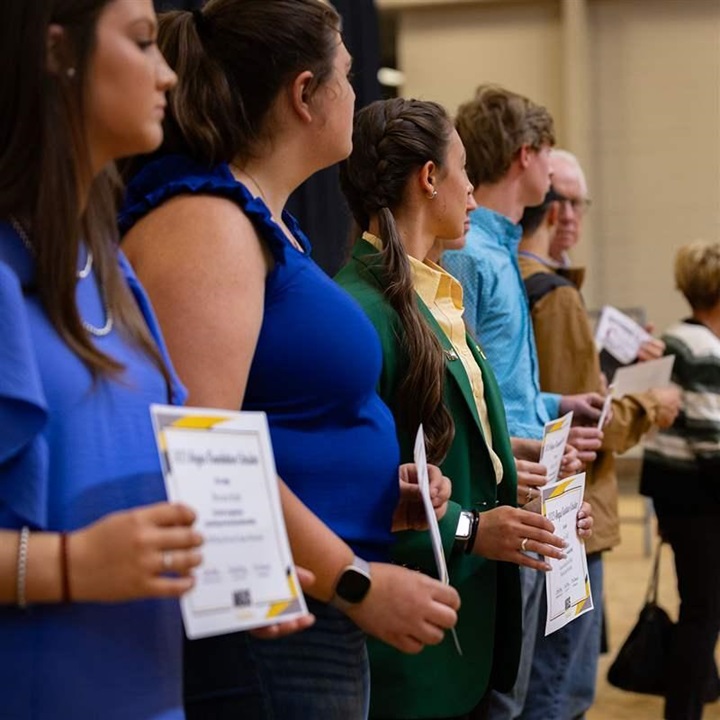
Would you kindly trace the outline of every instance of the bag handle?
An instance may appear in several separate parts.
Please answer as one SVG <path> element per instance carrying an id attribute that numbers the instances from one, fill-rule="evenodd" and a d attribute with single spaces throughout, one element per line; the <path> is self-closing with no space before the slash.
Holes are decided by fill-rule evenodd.
<path id="1" fill-rule="evenodd" d="M 658 541 L 653 563 L 653 568 L 646 595 L 646 604 L 648 603 L 657 604 L 657 599 L 659 584 L 659 569 L 662 547 L 665 542 L 662 538 Z"/>

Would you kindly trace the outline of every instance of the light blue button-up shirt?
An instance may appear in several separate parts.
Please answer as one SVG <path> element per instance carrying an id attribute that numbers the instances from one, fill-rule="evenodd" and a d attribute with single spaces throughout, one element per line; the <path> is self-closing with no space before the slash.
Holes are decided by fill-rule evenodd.
<path id="1" fill-rule="evenodd" d="M 492 366 L 500 387 L 505 407 L 510 434 L 519 438 L 542 439 L 544 423 L 558 416 L 560 395 L 540 392 L 538 360 L 526 293 L 516 256 L 521 236 L 521 228 L 506 217 L 486 208 L 479 207 L 471 213 L 465 249 L 444 252 L 443 265 L 463 285 L 467 325 L 480 343 Z"/>

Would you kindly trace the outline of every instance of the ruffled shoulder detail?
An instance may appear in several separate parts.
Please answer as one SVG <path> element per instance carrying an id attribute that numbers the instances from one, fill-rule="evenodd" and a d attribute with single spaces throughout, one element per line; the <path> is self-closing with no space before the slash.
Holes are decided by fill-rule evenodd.
<path id="1" fill-rule="evenodd" d="M 226 198 L 236 203 L 250 219 L 277 262 L 284 262 L 286 252 L 290 245 L 262 199 L 253 197 L 247 188 L 234 178 L 227 164 L 222 163 L 210 168 L 204 166 L 185 156 L 179 155 L 169 155 L 152 160 L 141 169 L 128 184 L 124 204 L 118 220 L 121 234 L 125 234 L 144 216 L 171 198 L 186 194 L 204 194 Z M 294 219 L 289 213 L 285 213 L 283 219 L 302 245 L 306 253 L 310 253 L 310 245 Z"/>
<path id="2" fill-rule="evenodd" d="M 118 258 L 121 271 L 142 313 L 154 340 L 169 371 L 170 377 L 170 403 L 174 405 L 183 405 L 187 398 L 187 390 L 181 382 L 173 367 L 157 320 L 148 297 L 136 276 L 129 262 L 121 251 Z"/>
<path id="3" fill-rule="evenodd" d="M 48 410 L 29 326 L 27 312 L 18 271 L 7 262 L 8 254 L 3 252 L 0 264 L 0 385 L 0 498 L 0 506 L 5 506 L 20 522 L 39 528 L 44 527 L 47 517 L 47 448 L 40 433 L 48 420 Z M 4 232 L 0 232 L 0 245 L 6 247 L 10 239 Z"/>

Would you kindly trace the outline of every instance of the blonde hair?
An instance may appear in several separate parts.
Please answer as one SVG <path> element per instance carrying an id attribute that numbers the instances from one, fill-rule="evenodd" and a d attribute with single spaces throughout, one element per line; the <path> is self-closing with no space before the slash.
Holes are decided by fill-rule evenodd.
<path id="1" fill-rule="evenodd" d="M 707 310 L 715 307 L 720 300 L 720 243 L 701 240 L 697 240 L 680 248 L 676 254 L 675 265 L 675 280 L 677 289 L 681 291 L 694 310 Z"/>

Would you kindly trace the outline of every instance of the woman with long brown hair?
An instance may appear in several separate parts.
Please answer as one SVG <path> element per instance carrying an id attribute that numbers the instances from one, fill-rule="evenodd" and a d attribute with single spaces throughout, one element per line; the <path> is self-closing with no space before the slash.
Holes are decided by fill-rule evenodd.
<path id="1" fill-rule="evenodd" d="M 181 719 L 181 625 L 177 597 L 192 587 L 191 569 L 198 564 L 201 539 L 192 529 L 193 513 L 186 507 L 167 503 L 148 412 L 150 402 L 181 401 L 183 392 L 167 360 L 147 299 L 116 247 L 113 159 L 155 149 L 161 141 L 165 94 L 176 79 L 155 46 L 156 21 L 151 0 L 4 0 L 0 9 L 0 107 L 0 436 L 0 690 L 3 718 L 70 720 L 148 718 Z"/>
<path id="2" fill-rule="evenodd" d="M 312 718 L 356 720 L 366 717 L 368 697 L 365 631 L 406 652 L 419 652 L 424 645 L 441 642 L 444 630 L 456 622 L 457 593 L 429 577 L 385 562 L 398 520 L 398 451 L 392 415 L 375 392 L 381 359 L 377 337 L 361 311 L 311 260 L 309 242 L 284 207 L 290 192 L 316 171 L 343 159 L 350 151 L 354 94 L 348 79 L 351 60 L 339 34 L 339 18 L 330 5 L 319 0 L 210 0 L 200 11 L 171 13 L 161 18 L 159 44 L 180 78 L 170 100 L 164 152 L 148 161 L 131 181 L 122 217 L 123 246 L 153 300 L 174 362 L 194 405 L 266 411 L 279 475 L 283 478 L 283 505 L 294 558 L 317 575 L 309 605 L 318 621 L 306 632 L 270 643 L 240 634 L 217 640 L 194 641 L 186 645 L 187 714 L 199 718 Z M 320 528 L 298 498 L 325 523 Z"/>
<path id="3" fill-rule="evenodd" d="M 379 390 L 396 417 L 402 460 L 412 456 L 413 442 L 420 422 L 426 433 L 429 458 L 454 480 L 450 505 L 440 525 L 452 583 L 463 599 L 456 628 L 463 655 L 458 653 L 451 637 L 418 656 L 404 657 L 379 642 L 369 644 L 373 687 L 371 714 L 372 718 L 484 718 L 489 688 L 509 689 L 515 681 L 521 634 L 520 590 L 516 563 L 546 571 L 548 563 L 522 552 L 527 550 L 558 559 L 563 542 L 552 534 L 553 525 L 540 515 L 516 508 L 516 470 L 501 397 L 492 371 L 477 343 L 466 332 L 462 317 L 462 290 L 456 280 L 427 258 L 439 241 L 464 236 L 474 201 L 465 169 L 465 150 L 444 108 L 433 102 L 396 99 L 371 104 L 356 114 L 352 153 L 341 169 L 342 187 L 362 236 L 353 247 L 353 257 L 335 279 L 358 300 L 382 338 L 383 366 Z M 393 550 L 394 560 L 432 573 L 434 561 L 428 536 L 406 534 Z"/>

